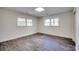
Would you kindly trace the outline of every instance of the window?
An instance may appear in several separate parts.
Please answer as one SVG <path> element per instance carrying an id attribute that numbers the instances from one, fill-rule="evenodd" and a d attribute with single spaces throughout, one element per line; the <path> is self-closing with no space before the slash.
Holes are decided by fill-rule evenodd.
<path id="1" fill-rule="evenodd" d="M 54 26 L 59 26 L 59 20 L 60 19 L 56 18 L 54 20 Z"/>
<path id="2" fill-rule="evenodd" d="M 50 26 L 50 19 L 46 19 L 45 22 L 44 26 L 45 25 L 46 26 Z"/>
<path id="3" fill-rule="evenodd" d="M 17 26 L 26 26 L 26 22 L 25 18 L 17 18 Z"/>
<path id="4" fill-rule="evenodd" d="M 51 19 L 51 26 L 54 26 L 54 19 Z"/>
<path id="5" fill-rule="evenodd" d="M 27 26 L 32 26 L 32 19 L 27 19 Z"/>
<path id="6" fill-rule="evenodd" d="M 18 17 L 20 18 L 17 18 L 17 26 L 32 26 L 32 19 L 28 19 L 22 18 Z"/>
<path id="7" fill-rule="evenodd" d="M 55 19 L 46 19 L 44 23 L 45 26 L 59 26 L 59 19 L 57 18 L 53 18 Z"/>

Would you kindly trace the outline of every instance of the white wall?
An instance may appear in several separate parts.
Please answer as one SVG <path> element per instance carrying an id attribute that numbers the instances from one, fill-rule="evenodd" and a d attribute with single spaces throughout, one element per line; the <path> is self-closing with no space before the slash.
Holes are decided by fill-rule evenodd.
<path id="1" fill-rule="evenodd" d="M 76 12 L 75 19 L 76 31 L 75 29 L 76 33 L 75 35 L 77 36 L 75 36 L 76 42 L 76 50 L 78 50 L 79 52 L 79 8 L 76 8 Z"/>
<path id="2" fill-rule="evenodd" d="M 2 19 L 3 15 L 2 17 L 2 11 L 0 7 L 0 41 L 2 39 L 3 35 L 3 30 L 2 27 L 3 29 L 2 23 Z"/>
<path id="3" fill-rule="evenodd" d="M 0 9 L 0 38 L 2 38 L 2 20 L 1 17 L 2 19 L 1 14 L 2 14 Z"/>
<path id="4" fill-rule="evenodd" d="M 74 21 L 72 20 L 74 20 L 72 12 L 69 12 L 56 15 L 46 17 L 40 18 L 42 19 L 38 19 L 35 17 L 31 16 L 16 12 L 15 12 L 8 10 L 4 9 L 0 9 L 0 42 L 5 41 L 12 39 L 18 38 L 19 37 L 28 35 L 38 32 L 40 32 L 53 35 L 65 37 L 72 38 L 74 37 L 74 33 L 73 30 L 74 32 L 73 27 L 74 29 L 73 25 Z M 29 18 L 33 19 L 33 26 L 31 27 L 17 27 L 16 25 L 16 21 L 17 17 L 22 17 Z M 43 21 L 47 18 L 55 18 L 56 17 L 60 18 L 59 19 L 60 26 L 58 27 L 45 27 L 43 22 L 45 22 Z"/>
<path id="5" fill-rule="evenodd" d="M 0 33 L 1 36 L 3 34 L 3 36 L 0 37 L 2 39 L 0 39 L 0 43 L 1 41 L 6 41 L 6 40 L 14 39 L 22 36 L 30 35 L 30 34 L 36 33 L 36 27 L 38 26 L 36 25 L 37 19 L 35 17 L 32 16 L 26 15 L 25 14 L 22 14 L 17 12 L 14 12 L 9 10 L 1 9 L 0 11 L 3 13 L 0 13 L 0 17 L 2 17 L 2 18 L 0 18 L 0 20 L 3 20 L 1 21 L 2 24 L 0 24 L 1 25 L 0 28 L 2 28 L 3 31 L 2 31 L 2 34 Z M 17 17 L 25 17 L 25 18 L 30 18 L 33 19 L 33 26 L 32 27 L 18 27 L 16 26 L 16 19 L 17 19 Z M 2 38 L 1 37 L 2 37 Z"/>
<path id="6" fill-rule="evenodd" d="M 73 38 L 73 33 L 74 35 L 73 30 L 74 32 L 73 27 L 74 29 L 73 25 L 74 23 L 73 22 L 74 18 L 73 17 L 73 13 L 71 12 L 66 12 L 68 13 L 64 13 L 56 15 L 45 17 L 42 18 L 38 21 L 40 22 L 39 25 L 38 32 L 40 32 L 48 34 L 55 35 L 63 37 Z M 52 26 L 48 27 L 44 26 L 44 20 L 48 18 L 54 18 L 57 17 L 59 18 L 59 25 L 60 23 L 59 27 L 50 27 Z"/>
<path id="7" fill-rule="evenodd" d="M 75 39 L 76 34 L 75 36 L 76 32 L 76 20 L 75 22 L 76 18 L 76 12 L 75 14 L 76 9 L 74 8 L 75 9 L 73 13 L 74 17 L 73 15 L 74 19 L 73 17 L 74 21 L 73 19 L 73 34 L 74 32 L 73 36 L 73 40 L 76 44 L 76 37 Z"/>

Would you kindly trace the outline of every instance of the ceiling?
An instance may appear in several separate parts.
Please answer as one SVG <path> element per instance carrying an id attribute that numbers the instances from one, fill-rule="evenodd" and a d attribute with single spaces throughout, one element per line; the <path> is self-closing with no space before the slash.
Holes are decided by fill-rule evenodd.
<path id="1" fill-rule="evenodd" d="M 42 17 L 52 15 L 57 14 L 65 12 L 72 11 L 74 9 L 71 7 L 42 7 L 46 10 L 42 12 L 36 12 L 34 9 L 37 7 L 4 7 L 7 9 L 19 12 L 24 13 L 35 16 L 40 17 Z"/>

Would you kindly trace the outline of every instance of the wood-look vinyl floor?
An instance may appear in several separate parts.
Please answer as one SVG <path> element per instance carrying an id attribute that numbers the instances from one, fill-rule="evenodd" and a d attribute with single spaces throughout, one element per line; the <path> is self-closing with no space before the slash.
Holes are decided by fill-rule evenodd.
<path id="1" fill-rule="evenodd" d="M 57 36 L 52 36 L 41 34 L 34 34 L 36 35 L 32 35 L 27 37 L 20 38 L 13 40 L 8 41 L 0 43 L 0 51 L 75 51 L 75 46 L 73 41 L 63 38 L 55 37 Z"/>

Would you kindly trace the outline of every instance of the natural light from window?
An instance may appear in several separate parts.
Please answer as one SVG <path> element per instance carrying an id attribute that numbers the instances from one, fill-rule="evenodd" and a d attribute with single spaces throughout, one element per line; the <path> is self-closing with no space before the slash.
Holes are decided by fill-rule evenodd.
<path id="1" fill-rule="evenodd" d="M 17 26 L 26 26 L 26 22 L 25 18 L 17 18 Z"/>
<path id="2" fill-rule="evenodd" d="M 32 19 L 27 19 L 18 17 L 17 20 L 17 26 L 32 26 Z"/>
<path id="3" fill-rule="evenodd" d="M 32 26 L 32 19 L 27 19 L 27 26 Z"/>
<path id="4" fill-rule="evenodd" d="M 59 26 L 59 19 L 57 18 L 52 19 L 54 18 L 50 19 L 46 19 L 44 22 L 44 25 L 47 26 Z"/>
<path id="5" fill-rule="evenodd" d="M 50 19 L 46 19 L 44 25 L 46 26 L 50 26 Z"/>

